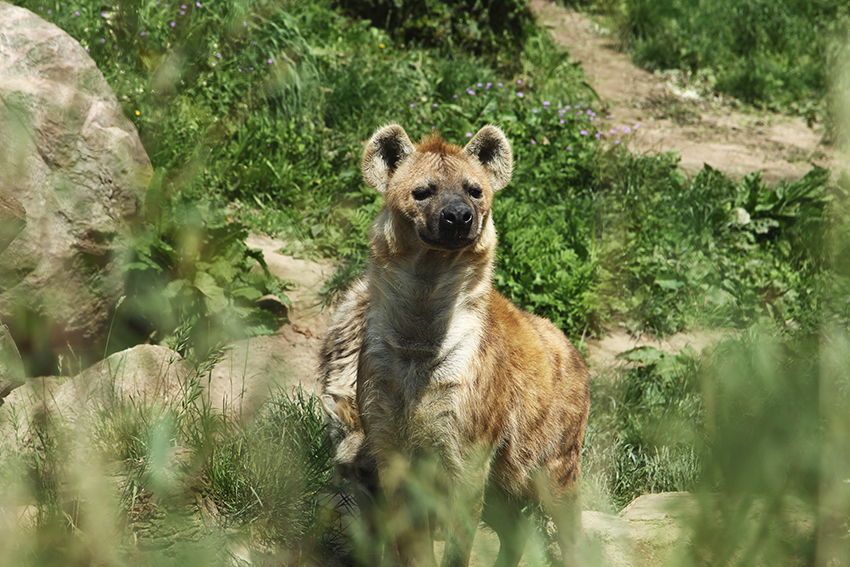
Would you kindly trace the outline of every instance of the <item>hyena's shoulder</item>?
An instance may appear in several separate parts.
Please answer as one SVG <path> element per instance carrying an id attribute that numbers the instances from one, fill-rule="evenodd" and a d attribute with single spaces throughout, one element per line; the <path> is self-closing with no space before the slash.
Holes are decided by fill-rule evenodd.
<path id="1" fill-rule="evenodd" d="M 517 357 L 548 362 L 556 378 L 569 378 L 581 385 L 588 382 L 588 370 L 583 358 L 576 347 L 570 342 L 563 332 L 549 320 L 520 309 L 503 296 L 494 291 L 492 304 L 493 320 L 488 326 L 491 333 L 498 333 L 508 344 L 500 352 L 512 352 Z M 525 360 L 525 364 L 530 364 L 532 360 Z"/>
<path id="2" fill-rule="evenodd" d="M 336 451 L 335 459 L 338 465 L 352 464 L 361 448 L 363 436 L 359 413 L 356 406 L 356 387 L 358 359 L 362 343 L 370 297 L 366 280 L 362 278 L 355 281 L 337 304 L 319 354 L 319 378 L 322 392 L 321 397 L 326 425 Z"/>

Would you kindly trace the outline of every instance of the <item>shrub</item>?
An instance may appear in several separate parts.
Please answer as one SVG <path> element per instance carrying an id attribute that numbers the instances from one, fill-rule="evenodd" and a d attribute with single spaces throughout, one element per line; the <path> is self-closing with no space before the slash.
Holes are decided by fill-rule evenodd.
<path id="1" fill-rule="evenodd" d="M 522 44 L 528 29 L 532 26 L 533 18 L 527 0 L 491 0 L 485 3 L 469 0 L 454 0 L 447 2 L 439 2 L 432 0 L 339 0 L 339 5 L 343 10 L 371 21 L 373 25 L 386 29 L 396 40 L 428 47 L 436 47 L 449 56 L 460 51 L 489 56 L 504 54 L 518 62 Z"/>
<path id="2" fill-rule="evenodd" d="M 285 306 L 290 304 L 283 292 L 286 283 L 269 273 L 261 252 L 246 246 L 247 229 L 207 202 L 188 201 L 162 187 L 162 176 L 158 175 L 147 194 L 147 223 L 137 228 L 132 247 L 133 259 L 127 266 L 126 299 L 118 308 L 110 345 L 114 351 L 143 341 L 164 342 L 184 355 L 200 361 L 236 338 L 274 332 L 279 326 L 283 314 L 262 308 L 258 300 L 267 295 L 276 296 Z"/>

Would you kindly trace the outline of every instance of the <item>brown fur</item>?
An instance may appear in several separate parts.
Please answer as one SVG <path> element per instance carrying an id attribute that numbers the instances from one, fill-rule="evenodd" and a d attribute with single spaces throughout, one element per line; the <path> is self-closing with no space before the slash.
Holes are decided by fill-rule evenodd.
<path id="1" fill-rule="evenodd" d="M 364 479 L 376 468 L 388 505 L 389 520 L 398 530 L 393 542 L 405 565 L 433 564 L 428 523 L 437 515 L 449 531 L 443 565 L 468 565 L 471 542 L 480 516 L 493 526 L 501 540 L 498 565 L 517 565 L 528 529 L 519 507 L 528 498 L 544 503 L 557 523 L 565 556 L 569 555 L 579 529 L 578 486 L 581 447 L 589 405 L 587 368 L 577 350 L 551 322 L 519 310 L 491 287 L 497 235 L 490 214 L 494 193 L 509 182 L 512 164 L 511 148 L 498 128 L 486 126 L 463 149 L 432 135 L 415 147 L 399 125 L 378 129 L 364 151 L 363 168 L 365 182 L 386 194 L 386 205 L 372 227 L 370 264 L 365 279 L 357 282 L 341 303 L 324 344 L 321 362 L 323 401 L 341 472 Z M 422 481 L 454 512 L 448 513 L 438 505 L 424 512 L 416 502 Z"/>

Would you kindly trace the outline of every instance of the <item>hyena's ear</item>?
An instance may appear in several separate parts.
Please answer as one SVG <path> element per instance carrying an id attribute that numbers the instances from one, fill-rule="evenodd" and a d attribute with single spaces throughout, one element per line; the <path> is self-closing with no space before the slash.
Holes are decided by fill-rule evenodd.
<path id="1" fill-rule="evenodd" d="M 366 145 L 363 156 L 362 165 L 363 180 L 370 186 L 381 192 L 385 192 L 388 186 L 391 177 L 403 159 L 416 150 L 404 130 L 400 125 L 394 124 L 379 128 Z"/>
<path id="2" fill-rule="evenodd" d="M 490 175 L 493 190 L 497 191 L 507 185 L 510 180 L 512 171 L 512 151 L 509 143 L 501 129 L 492 125 L 487 125 L 476 134 L 465 147 L 464 151 L 479 162 Z"/>

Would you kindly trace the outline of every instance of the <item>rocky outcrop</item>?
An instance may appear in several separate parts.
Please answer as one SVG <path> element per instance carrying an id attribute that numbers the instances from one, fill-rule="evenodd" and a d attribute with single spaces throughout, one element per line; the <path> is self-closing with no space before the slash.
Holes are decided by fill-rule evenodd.
<path id="1" fill-rule="evenodd" d="M 26 226 L 0 255 L 0 320 L 8 325 L 32 373 L 55 372 L 56 357 L 63 352 L 84 363 L 102 353 L 111 313 L 123 292 L 122 259 L 131 222 L 138 212 L 153 170 L 132 123 L 125 117 L 117 99 L 84 49 L 71 36 L 28 11 L 0 2 L 0 193 L 12 196 L 25 214 Z"/>

